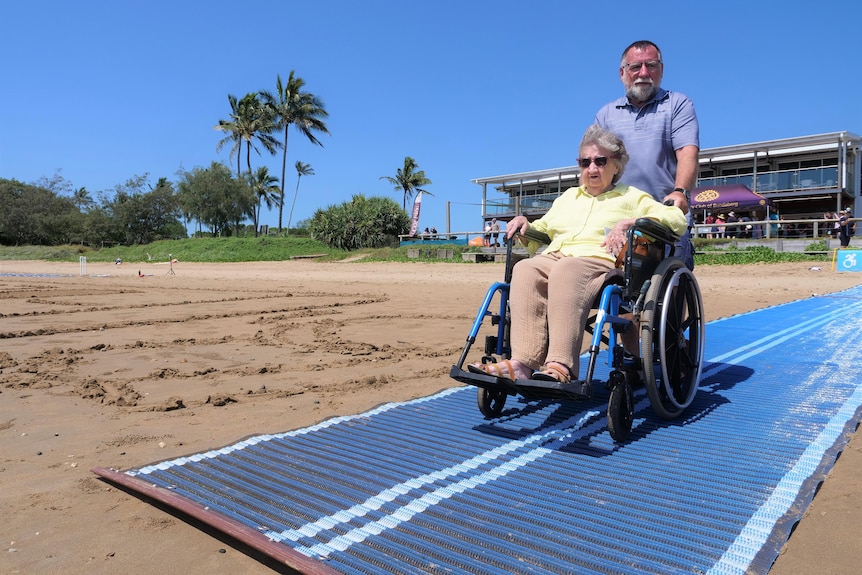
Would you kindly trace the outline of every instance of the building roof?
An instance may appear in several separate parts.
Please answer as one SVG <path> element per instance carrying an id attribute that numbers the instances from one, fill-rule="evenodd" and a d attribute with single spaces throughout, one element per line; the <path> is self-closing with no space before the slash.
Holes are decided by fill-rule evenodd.
<path id="1" fill-rule="evenodd" d="M 750 158 L 756 153 L 758 157 L 764 157 L 795 154 L 824 150 L 835 149 L 842 143 L 846 143 L 852 147 L 859 147 L 862 142 L 862 137 L 851 132 L 842 131 L 836 132 L 742 144 L 701 149 L 699 153 L 699 160 L 701 164 L 739 159 Z"/>
<path id="2" fill-rule="evenodd" d="M 837 148 L 840 143 L 844 142 L 853 147 L 862 147 L 862 136 L 846 131 L 828 133 L 734 145 L 700 149 L 700 164 L 716 161 L 750 158 L 756 151 L 759 158 L 773 155 L 785 155 Z M 552 181 L 559 179 L 579 177 L 581 171 L 578 165 L 486 177 L 470 180 L 478 185 L 491 184 L 509 184 Z"/>
<path id="3" fill-rule="evenodd" d="M 750 159 L 755 156 L 762 158 L 830 150 L 836 150 L 842 145 L 857 149 L 862 148 L 862 136 L 846 131 L 819 134 L 702 149 L 699 153 L 699 161 L 701 165 L 717 162 Z M 580 166 L 570 166 L 471 179 L 472 182 L 482 186 L 489 185 L 495 186 L 498 191 L 505 192 L 502 188 L 510 188 L 517 185 L 561 182 L 578 178 L 581 172 Z"/>
<path id="4" fill-rule="evenodd" d="M 581 171 L 579 166 L 570 166 L 564 167 L 503 175 L 474 179 L 470 181 L 480 185 L 491 184 L 515 184 L 520 183 L 551 182 L 563 179 L 570 179 L 578 177 Z"/>

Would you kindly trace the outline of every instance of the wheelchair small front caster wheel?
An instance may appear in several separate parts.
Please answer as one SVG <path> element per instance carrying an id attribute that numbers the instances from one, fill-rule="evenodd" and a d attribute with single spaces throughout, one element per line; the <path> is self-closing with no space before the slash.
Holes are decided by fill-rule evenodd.
<path id="1" fill-rule="evenodd" d="M 480 412 L 487 418 L 494 418 L 499 416 L 504 408 L 507 396 L 506 392 L 478 387 L 477 401 Z"/>
<path id="2" fill-rule="evenodd" d="M 632 428 L 634 416 L 634 405 L 632 389 L 628 382 L 623 381 L 611 386 L 607 412 L 608 429 L 612 438 L 616 441 L 620 442 L 624 441 L 628 438 Z"/>

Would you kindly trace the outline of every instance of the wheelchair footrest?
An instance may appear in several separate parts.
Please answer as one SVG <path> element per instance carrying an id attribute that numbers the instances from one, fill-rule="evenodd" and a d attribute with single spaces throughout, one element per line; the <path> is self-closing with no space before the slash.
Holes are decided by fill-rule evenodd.
<path id="1" fill-rule="evenodd" d="M 582 400 L 590 399 L 592 395 L 592 386 L 590 382 L 584 381 L 574 380 L 568 383 L 528 379 L 519 379 L 514 382 L 519 394 L 529 399 L 559 399 Z"/>
<path id="2" fill-rule="evenodd" d="M 511 380 L 504 378 L 499 378 L 491 375 L 479 374 L 458 368 L 455 364 L 450 369 L 450 377 L 460 382 L 482 388 L 500 391 L 504 391 L 510 395 L 517 395 L 518 389 Z"/>
<path id="3" fill-rule="evenodd" d="M 450 377 L 459 382 L 491 390 L 502 391 L 510 395 L 520 395 L 528 400 L 539 399 L 552 399 L 583 400 L 590 399 L 592 395 L 592 385 L 585 381 L 573 381 L 564 384 L 559 382 L 524 379 L 511 380 L 506 378 L 500 378 L 490 375 L 476 373 L 461 369 L 454 365 L 450 369 Z"/>

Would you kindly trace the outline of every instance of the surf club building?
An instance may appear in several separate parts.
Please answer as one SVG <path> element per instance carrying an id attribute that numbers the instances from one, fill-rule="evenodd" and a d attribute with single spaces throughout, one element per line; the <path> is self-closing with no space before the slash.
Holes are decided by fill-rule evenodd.
<path id="1" fill-rule="evenodd" d="M 704 149 L 700 151 L 697 185 L 692 191 L 692 207 L 696 222 L 702 222 L 710 211 L 724 212 L 735 211 L 738 216 L 745 215 L 754 220 L 766 220 L 778 213 L 783 220 L 821 220 L 827 212 L 836 212 L 849 206 L 855 216 L 862 205 L 860 178 L 862 174 L 862 138 L 850 132 L 843 131 L 830 133 Z M 483 178 L 471 180 L 482 188 L 482 222 L 495 218 L 504 222 L 521 213 L 531 219 L 541 217 L 559 195 L 569 187 L 578 185 L 580 170 L 578 165 Z"/>

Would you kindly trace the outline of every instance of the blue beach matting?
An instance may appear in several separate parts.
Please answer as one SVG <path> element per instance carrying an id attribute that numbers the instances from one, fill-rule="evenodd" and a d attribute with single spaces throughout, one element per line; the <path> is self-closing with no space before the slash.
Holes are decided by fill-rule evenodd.
<path id="1" fill-rule="evenodd" d="M 855 376 L 862 361 L 862 332 L 851 318 L 862 316 L 862 286 L 711 322 L 707 326 L 705 365 L 699 394 L 681 419 L 669 422 L 656 418 L 642 389 L 636 397 L 635 425 L 628 443 L 614 444 L 605 428 L 606 391 L 596 385 L 596 397 L 587 402 L 522 401 L 511 396 L 501 417 L 486 421 L 476 408 L 476 388 L 458 387 L 422 399 L 384 406 L 358 415 L 335 418 L 307 428 L 274 435 L 255 436 L 223 448 L 129 470 L 93 469 L 99 476 L 180 510 L 303 573 L 674 573 L 723 574 L 766 573 L 857 426 L 862 402 L 862 386 Z"/>

